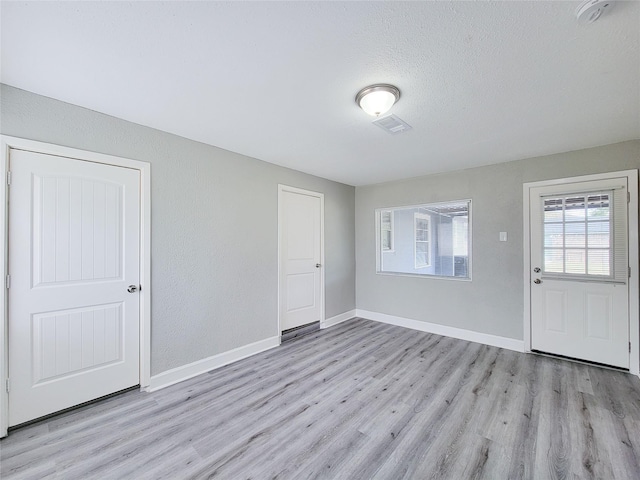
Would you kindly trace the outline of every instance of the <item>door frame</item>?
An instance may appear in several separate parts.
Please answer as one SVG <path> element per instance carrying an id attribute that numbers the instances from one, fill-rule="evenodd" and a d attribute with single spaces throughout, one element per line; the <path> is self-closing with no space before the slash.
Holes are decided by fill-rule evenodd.
<path id="1" fill-rule="evenodd" d="M 281 280 L 282 236 L 283 204 L 282 198 L 285 192 L 300 194 L 315 197 L 320 199 L 320 262 L 321 266 L 320 271 L 320 322 L 323 323 L 325 319 L 325 262 L 324 247 L 325 243 L 324 238 L 324 194 L 282 184 L 278 184 L 278 253 L 277 257 L 278 267 L 277 287 L 278 285 L 277 304 L 277 335 L 281 343 L 281 297 L 282 293 L 280 288 Z"/>
<path id="2" fill-rule="evenodd" d="M 630 353 L 629 372 L 636 375 L 640 375 L 640 309 L 639 286 L 639 273 L 638 198 L 638 170 L 630 170 L 611 172 L 525 183 L 523 185 L 523 203 L 524 283 L 524 340 L 525 352 L 531 353 L 531 274 L 530 201 L 530 192 L 532 188 L 601 180 L 626 177 L 629 196 L 628 211 L 628 260 L 630 268 L 630 276 L 628 282 L 628 301 Z"/>
<path id="3" fill-rule="evenodd" d="M 0 261 L 3 278 L 7 279 L 8 251 L 8 167 L 11 148 L 12 149 L 65 157 L 78 160 L 134 169 L 140 171 L 140 262 L 139 266 L 141 291 L 140 292 L 140 347 L 139 377 L 141 390 L 145 390 L 150 384 L 150 372 L 151 280 L 150 222 L 151 218 L 150 175 L 151 163 L 87 151 L 31 140 L 3 135 L 0 135 L 0 170 L 6 179 L 0 182 L 0 196 L 4 203 L 4 208 L 0 208 L 0 224 L 2 228 L 3 255 Z M 0 377 L 2 385 L 0 389 L 0 437 L 6 436 L 8 431 L 9 396 L 6 388 L 9 374 L 8 355 L 9 346 L 8 327 L 8 288 L 3 288 L 4 292 L 0 297 L 0 310 L 2 314 L 2 324 L 0 330 Z"/>

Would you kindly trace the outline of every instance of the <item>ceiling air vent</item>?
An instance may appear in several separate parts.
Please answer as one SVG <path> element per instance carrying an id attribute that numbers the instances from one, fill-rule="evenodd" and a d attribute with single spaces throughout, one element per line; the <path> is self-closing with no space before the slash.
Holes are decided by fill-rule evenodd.
<path id="1" fill-rule="evenodd" d="M 397 134 L 405 132 L 413 128 L 395 115 L 392 114 L 374 121 L 372 123 L 378 126 L 384 130 L 391 134 Z"/>

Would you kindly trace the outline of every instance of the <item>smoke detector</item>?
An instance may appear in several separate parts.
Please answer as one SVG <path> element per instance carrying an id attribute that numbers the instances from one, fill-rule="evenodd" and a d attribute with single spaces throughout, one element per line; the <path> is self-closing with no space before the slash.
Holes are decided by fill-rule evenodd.
<path id="1" fill-rule="evenodd" d="M 599 19 L 602 15 L 611 10 L 613 6 L 614 0 L 586 0 L 576 9 L 576 16 L 578 20 L 587 23 L 592 23 Z"/>

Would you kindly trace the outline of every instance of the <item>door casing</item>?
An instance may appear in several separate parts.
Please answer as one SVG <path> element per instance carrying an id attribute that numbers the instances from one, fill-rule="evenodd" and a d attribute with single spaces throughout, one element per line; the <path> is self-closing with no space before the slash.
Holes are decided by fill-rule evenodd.
<path id="1" fill-rule="evenodd" d="M 20 138 L 0 135 L 0 170 L 4 173 L 5 181 L 0 181 L 0 197 L 4 199 L 4 208 L 0 208 L 0 223 L 3 229 L 3 255 L 0 261 L 5 280 L 7 277 L 8 251 L 8 182 L 9 176 L 7 168 L 9 164 L 10 153 L 12 149 L 29 151 L 133 169 L 140 171 L 140 283 L 142 287 L 140 295 L 140 388 L 144 391 L 150 384 L 150 331 L 151 317 L 150 294 L 151 290 L 150 239 L 151 200 L 150 195 L 150 163 L 56 145 Z M 8 311 L 7 306 L 8 292 L 5 284 L 4 292 L 0 297 L 0 310 L 2 314 L 2 324 L 0 331 L 0 375 L 2 382 L 0 389 L 0 438 L 8 434 L 8 416 L 10 406 L 8 400 L 8 352 L 10 347 L 8 343 Z"/>
<path id="2" fill-rule="evenodd" d="M 283 216 L 283 205 L 282 198 L 284 192 L 294 193 L 316 197 L 320 199 L 320 262 L 321 266 L 320 271 L 320 319 L 321 325 L 325 318 L 325 268 L 324 245 L 324 194 L 295 187 L 279 184 L 278 187 L 278 295 L 277 299 L 278 303 L 278 327 L 277 334 L 279 338 L 282 332 L 281 325 L 281 296 L 284 292 L 281 292 L 280 283 L 282 273 L 281 270 L 281 256 L 282 240 L 281 235 Z"/>
<path id="3" fill-rule="evenodd" d="M 526 183 L 523 184 L 523 233 L 524 269 L 523 273 L 524 299 L 524 338 L 525 352 L 531 352 L 531 258 L 530 198 L 530 190 L 535 187 L 554 186 L 559 186 L 583 182 L 625 177 L 627 178 L 629 196 L 628 211 L 628 262 L 631 267 L 628 286 L 629 290 L 628 299 L 630 351 L 630 373 L 640 375 L 640 300 L 639 296 L 638 205 L 638 170 L 621 171 L 573 177 Z"/>

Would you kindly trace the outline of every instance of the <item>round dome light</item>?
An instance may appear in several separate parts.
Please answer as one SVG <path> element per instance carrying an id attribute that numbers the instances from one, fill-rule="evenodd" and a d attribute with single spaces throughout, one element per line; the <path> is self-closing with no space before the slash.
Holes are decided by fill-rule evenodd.
<path id="1" fill-rule="evenodd" d="M 368 114 L 374 116 L 378 116 L 385 113 L 397 102 L 400 97 L 400 92 L 398 88 L 392 85 L 386 84 L 376 84 L 364 88 L 358 92 L 355 99 L 357 104 Z"/>

